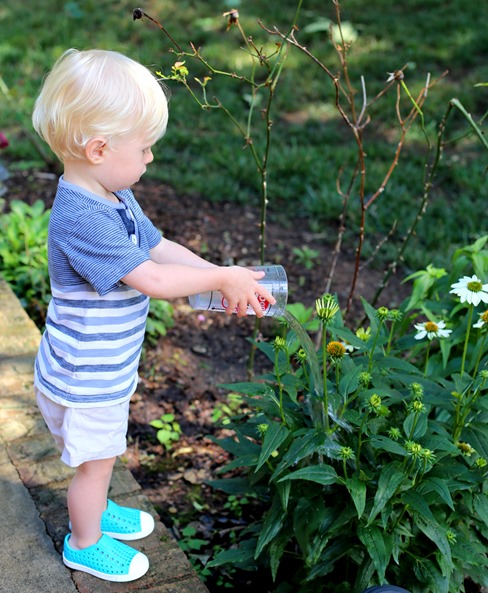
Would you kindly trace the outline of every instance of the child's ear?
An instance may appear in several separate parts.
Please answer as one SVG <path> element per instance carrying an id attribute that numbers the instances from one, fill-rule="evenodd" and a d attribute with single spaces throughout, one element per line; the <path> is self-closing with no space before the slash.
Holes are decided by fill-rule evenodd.
<path id="1" fill-rule="evenodd" d="M 98 164 L 102 162 L 105 156 L 105 152 L 108 148 L 107 140 L 102 137 L 92 137 L 87 143 L 84 150 L 85 156 L 90 163 L 94 164 Z"/>

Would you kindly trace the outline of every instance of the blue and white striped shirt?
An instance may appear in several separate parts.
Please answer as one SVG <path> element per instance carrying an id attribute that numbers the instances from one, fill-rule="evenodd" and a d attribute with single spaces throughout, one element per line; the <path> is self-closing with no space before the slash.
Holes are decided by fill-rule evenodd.
<path id="1" fill-rule="evenodd" d="M 35 383 L 37 388 L 53 401 L 69 407 L 88 407 L 114 405 L 130 398 L 137 386 L 137 373 L 149 304 L 148 297 L 120 282 L 121 278 L 150 258 L 149 250 L 160 242 L 161 234 L 143 213 L 130 190 L 116 192 L 121 203 L 115 204 L 66 182 L 61 177 L 52 210 L 49 226 L 48 255 L 52 297 L 47 313 L 46 330 L 42 338 L 35 364 Z"/>

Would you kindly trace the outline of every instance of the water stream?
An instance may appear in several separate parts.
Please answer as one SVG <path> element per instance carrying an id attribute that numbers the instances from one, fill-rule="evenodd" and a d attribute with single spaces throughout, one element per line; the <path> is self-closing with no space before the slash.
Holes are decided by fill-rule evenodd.
<path id="1" fill-rule="evenodd" d="M 319 360 L 315 347 L 310 337 L 295 316 L 288 311 L 285 311 L 283 316 L 289 326 L 295 333 L 304 351 L 305 351 L 311 374 L 311 379 L 310 392 L 307 397 L 307 403 L 313 423 L 315 427 L 323 427 L 326 425 L 325 420 L 325 412 L 337 424 L 344 428 L 350 430 L 348 423 L 337 417 L 331 407 L 326 412 L 324 408 L 324 385 L 320 367 Z"/>

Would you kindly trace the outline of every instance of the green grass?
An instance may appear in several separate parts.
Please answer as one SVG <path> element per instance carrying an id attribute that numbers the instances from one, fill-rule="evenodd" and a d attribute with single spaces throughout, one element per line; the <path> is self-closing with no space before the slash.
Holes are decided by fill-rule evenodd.
<path id="1" fill-rule="evenodd" d="M 423 112 L 433 142 L 450 98 L 457 96 L 476 120 L 488 109 L 488 88 L 473 85 L 488 81 L 488 41 L 483 24 L 488 22 L 488 3 L 451 0 L 409 0 L 408 4 L 389 0 L 342 0 L 343 30 L 354 39 L 349 60 L 349 73 L 359 101 L 361 96 L 360 77 L 364 75 L 370 99 L 384 87 L 388 73 L 409 63 L 405 81 L 414 96 L 421 88 L 429 72 L 434 79 L 449 69 L 449 74 L 431 90 Z M 111 0 L 68 2 L 40 0 L 4 1 L 0 9 L 0 73 L 10 92 L 10 101 L 1 93 L 0 128 L 12 141 L 4 156 L 17 166 L 41 166 L 42 162 L 31 138 L 30 113 L 44 74 L 64 49 L 97 47 L 119 50 L 155 69 L 168 73 L 175 61 L 168 39 L 152 23 L 132 20 L 133 2 Z M 277 89 L 273 110 L 273 141 L 268 172 L 271 217 L 279 213 L 292 224 L 301 216 L 304 224 L 312 220 L 314 230 L 328 227 L 341 211 L 341 199 L 335 188 L 339 168 L 352 165 L 356 144 L 335 110 L 333 86 L 325 74 L 302 53 L 291 50 Z M 222 111 L 202 111 L 183 87 L 171 81 L 170 125 L 166 136 L 156 149 L 156 161 L 147 174 L 184 192 L 192 192 L 213 200 L 259 203 L 259 181 L 249 149 Z M 485 173 L 487 154 L 472 135 L 446 150 L 432 193 L 431 204 L 406 257 L 407 270 L 425 266 L 430 260 L 442 266 L 454 249 L 487 231 L 483 216 L 487 195 Z M 249 72 L 249 60 L 236 27 L 227 32 L 222 12 L 237 7 L 245 32 L 272 54 L 276 38 L 269 38 L 256 23 L 257 16 L 269 27 L 276 25 L 286 32 L 297 10 L 294 0 L 252 0 L 218 3 L 184 0 L 151 0 L 140 7 L 162 23 L 184 49 L 191 40 L 213 66 L 228 71 Z M 365 256 L 398 219 L 397 240 L 415 216 L 421 194 L 426 146 L 419 125 L 415 125 L 408 137 L 402 157 L 384 193 L 367 215 Z M 374 192 L 387 170 L 398 141 L 393 91 L 371 109 L 372 120 L 365 132 L 367 163 L 366 194 Z M 336 20 L 332 1 L 304 0 L 299 20 L 297 38 L 333 72 L 339 71 L 338 58 L 327 36 L 328 19 Z M 209 84 L 209 97 L 216 95 L 240 121 L 245 121 L 247 88 L 238 81 L 215 77 Z M 351 245 L 355 242 L 359 213 L 352 208 L 346 238 Z M 254 118 L 254 144 L 260 148 L 264 132 L 258 111 Z M 456 114 L 449 132 L 449 138 L 467 129 L 465 121 Z M 188 59 L 189 80 L 206 75 L 200 64 Z M 394 245 L 387 245 L 380 256 L 380 264 L 391 257 Z M 404 110 L 412 105 L 403 101 Z"/>

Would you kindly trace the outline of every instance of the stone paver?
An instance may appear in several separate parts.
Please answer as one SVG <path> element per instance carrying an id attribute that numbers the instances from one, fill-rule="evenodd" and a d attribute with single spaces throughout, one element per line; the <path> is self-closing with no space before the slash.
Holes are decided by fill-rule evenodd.
<path id="1" fill-rule="evenodd" d="M 148 537 L 129 544 L 146 553 L 150 560 L 150 569 L 144 577 L 132 583 L 110 583 L 80 572 L 70 570 L 64 566 L 60 557 L 64 537 L 67 531 L 66 490 L 73 471 L 59 460 L 59 455 L 37 409 L 32 387 L 33 377 L 33 363 L 40 337 L 39 331 L 26 314 L 6 283 L 0 277 L 0 511 L 2 518 L 0 525 L 0 593 L 185 593 L 208 593 L 207 589 L 169 532 L 159 520 L 149 500 L 142 493 L 139 485 L 121 461 L 116 464 L 109 496 L 121 504 L 145 509 L 156 517 L 156 531 Z"/>

